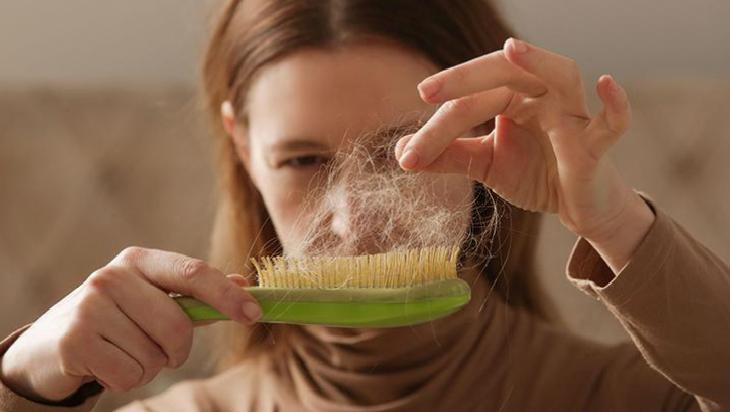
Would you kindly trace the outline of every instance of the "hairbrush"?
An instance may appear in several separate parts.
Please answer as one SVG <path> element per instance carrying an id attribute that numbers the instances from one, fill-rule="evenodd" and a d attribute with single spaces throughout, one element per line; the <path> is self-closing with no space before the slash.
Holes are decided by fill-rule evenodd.
<path id="1" fill-rule="evenodd" d="M 305 258 L 267 257 L 250 260 L 257 271 L 258 285 L 244 288 L 258 300 L 263 316 L 257 321 L 270 323 L 311 324 L 344 327 L 389 327 L 413 325 L 441 318 L 458 310 L 470 301 L 470 287 L 457 274 L 459 247 L 427 247 L 418 249 L 397 250 L 384 253 L 337 257 L 309 257 Z M 173 296 L 192 321 L 225 320 L 229 318 L 207 304 L 189 296 Z"/>

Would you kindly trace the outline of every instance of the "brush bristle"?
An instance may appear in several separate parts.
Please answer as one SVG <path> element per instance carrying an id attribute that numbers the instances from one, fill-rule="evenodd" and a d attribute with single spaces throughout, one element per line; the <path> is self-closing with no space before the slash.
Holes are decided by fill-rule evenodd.
<path id="1" fill-rule="evenodd" d="M 459 252 L 459 246 L 452 247 L 427 247 L 418 249 L 398 250 L 385 253 L 343 257 L 315 257 L 298 259 L 281 257 L 266 257 L 251 260 L 258 273 L 259 287 L 276 288 L 325 288 L 329 289 L 352 288 L 397 288 L 421 285 L 434 281 L 457 277 L 457 263 Z"/>

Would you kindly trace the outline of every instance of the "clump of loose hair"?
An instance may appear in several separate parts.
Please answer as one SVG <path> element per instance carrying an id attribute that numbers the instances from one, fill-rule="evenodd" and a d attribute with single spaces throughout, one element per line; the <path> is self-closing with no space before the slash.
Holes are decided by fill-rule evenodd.
<path id="1" fill-rule="evenodd" d="M 473 220 L 474 206 L 473 184 L 466 177 L 419 171 L 405 171 L 399 166 L 394 149 L 399 138 L 417 131 L 422 122 L 411 122 L 395 127 L 382 126 L 373 131 L 357 136 L 336 152 L 330 162 L 319 170 L 323 183 L 309 191 L 296 226 L 305 235 L 284 250 L 285 256 L 294 258 L 351 256 L 430 247 L 447 247 L 462 246 L 465 251 L 471 251 L 489 241 L 495 231 L 499 216 L 491 212 L 487 221 Z M 464 195 L 454 199 L 453 190 L 445 186 L 455 183 L 464 185 Z M 476 221 L 482 226 L 477 231 L 473 226 Z"/>

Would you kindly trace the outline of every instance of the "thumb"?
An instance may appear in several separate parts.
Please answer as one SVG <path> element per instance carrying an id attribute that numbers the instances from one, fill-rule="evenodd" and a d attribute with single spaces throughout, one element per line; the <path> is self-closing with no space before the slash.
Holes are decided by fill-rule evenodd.
<path id="1" fill-rule="evenodd" d="M 230 274 L 225 276 L 238 286 L 243 287 L 250 286 L 250 283 L 247 278 L 239 274 Z M 192 326 L 196 327 L 205 326 L 218 322 L 217 320 L 207 320 L 205 321 L 194 321 Z"/>
<path id="2" fill-rule="evenodd" d="M 247 278 L 242 275 L 238 274 L 228 274 L 230 275 L 226 275 L 226 277 L 237 285 L 237 286 L 242 287 L 252 286 L 252 282 Z"/>

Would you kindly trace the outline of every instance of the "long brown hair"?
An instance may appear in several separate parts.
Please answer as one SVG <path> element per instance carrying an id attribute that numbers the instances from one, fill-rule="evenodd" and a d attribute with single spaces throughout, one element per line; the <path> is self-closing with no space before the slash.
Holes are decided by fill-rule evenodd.
<path id="1" fill-rule="evenodd" d="M 232 141 L 222 130 L 220 112 L 222 102 L 232 101 L 239 124 L 246 126 L 246 93 L 256 73 L 263 67 L 301 48 L 312 47 L 327 49 L 370 37 L 395 41 L 427 57 L 441 69 L 499 49 L 512 34 L 495 9 L 484 0 L 232 0 L 223 7 L 216 21 L 204 58 L 203 85 L 208 110 L 217 135 L 220 196 L 212 238 L 211 262 L 223 270 L 250 273 L 249 257 L 278 253 L 281 247 L 262 200 L 238 157 Z M 523 307 L 540 317 L 547 318 L 551 311 L 537 287 L 533 260 L 541 215 L 515 208 L 502 201 L 506 220 L 500 222 L 496 242 L 480 251 L 484 258 L 479 270 L 509 304 Z M 221 344 L 227 352 L 220 362 L 221 368 L 263 353 L 274 353 L 273 341 L 285 341 L 286 325 L 258 324 L 250 330 L 234 326 Z M 491 215 L 497 206 L 489 199 L 500 199 L 479 184 L 474 186 L 476 216 Z M 493 120 L 483 126 L 492 129 Z"/>

